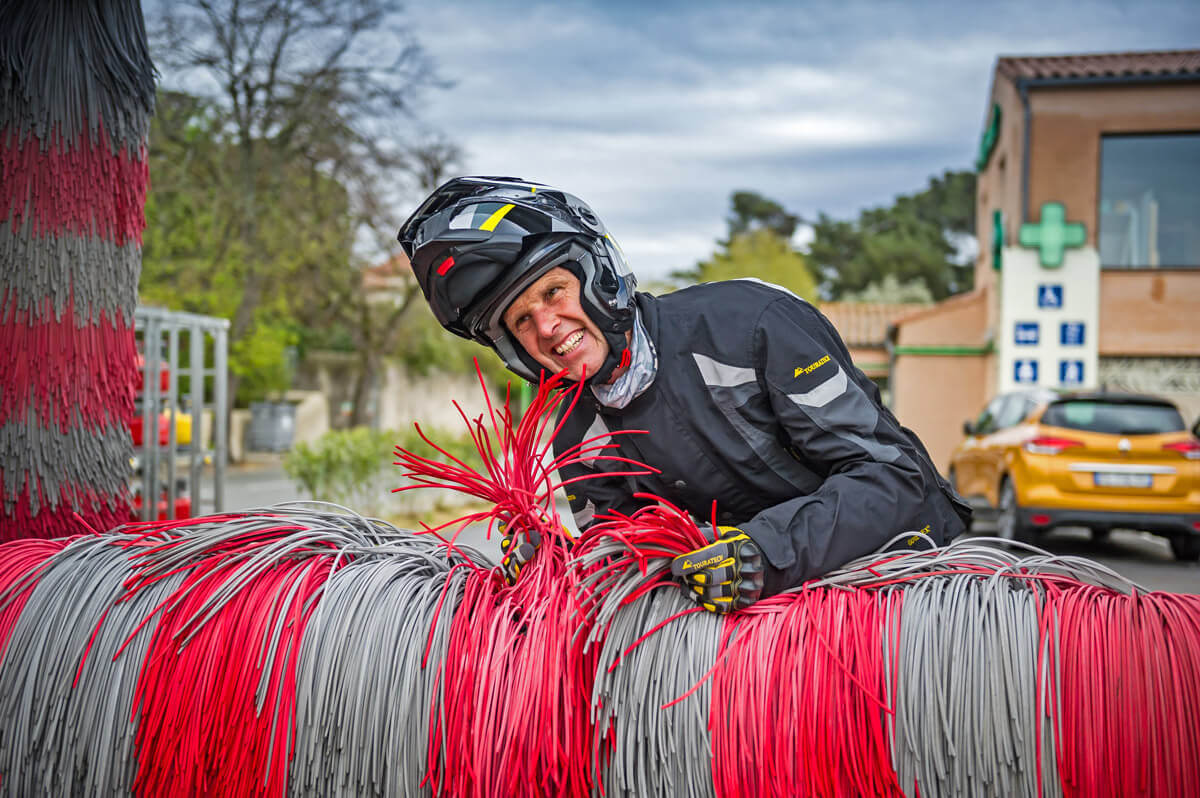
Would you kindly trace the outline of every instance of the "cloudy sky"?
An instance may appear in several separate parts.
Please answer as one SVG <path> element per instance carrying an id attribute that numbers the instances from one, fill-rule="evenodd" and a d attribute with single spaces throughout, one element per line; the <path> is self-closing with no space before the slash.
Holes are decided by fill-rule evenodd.
<path id="1" fill-rule="evenodd" d="M 773 2 L 769 0 L 660 2 L 557 0 L 408 0 L 406 18 L 453 87 L 428 94 L 422 101 L 422 118 L 466 149 L 466 173 L 519 175 L 570 190 L 591 203 L 624 247 L 636 271 L 645 278 L 660 277 L 709 255 L 723 228 L 731 191 L 755 189 L 810 219 L 820 211 L 843 218 L 923 187 L 932 174 L 969 167 L 976 151 L 996 56 L 1200 47 L 1200 13 L 1186 0 L 1085 2 Z"/>

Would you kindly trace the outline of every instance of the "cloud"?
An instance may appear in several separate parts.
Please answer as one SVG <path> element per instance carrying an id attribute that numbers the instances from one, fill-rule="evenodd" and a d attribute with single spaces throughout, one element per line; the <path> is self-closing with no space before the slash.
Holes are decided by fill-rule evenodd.
<path id="1" fill-rule="evenodd" d="M 1070 52 L 1188 46 L 1187 32 L 1196 30 L 1186 3 L 993 3 L 985 13 L 970 4 L 910 3 L 663 2 L 645 5 L 631 2 L 424 0 L 407 6 L 418 39 L 435 57 L 454 88 L 427 96 L 422 116 L 466 148 L 468 172 L 514 174 L 561 186 L 588 200 L 616 234 L 639 273 L 658 277 L 707 257 L 724 230 L 729 194 L 738 189 L 757 190 L 810 219 L 820 210 L 842 217 L 924 187 L 930 176 L 949 168 L 968 169 L 982 128 L 994 61 L 999 54 Z"/>

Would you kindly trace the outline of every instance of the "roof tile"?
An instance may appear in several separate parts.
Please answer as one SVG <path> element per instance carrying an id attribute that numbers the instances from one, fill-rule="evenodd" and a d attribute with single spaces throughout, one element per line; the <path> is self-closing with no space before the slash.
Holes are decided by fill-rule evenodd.
<path id="1" fill-rule="evenodd" d="M 387 290 L 403 284 L 412 274 L 411 266 L 407 257 L 401 252 L 381 263 L 363 269 L 362 284 L 363 289 L 368 291 L 377 290 Z"/>
<path id="2" fill-rule="evenodd" d="M 819 304 L 819 309 L 830 321 L 839 332 L 847 346 L 882 346 L 885 342 L 888 325 L 897 319 L 929 305 L 917 303 L 888 304 L 857 302 L 828 302 Z"/>
<path id="3" fill-rule="evenodd" d="M 1013 80 L 1032 79 L 1083 79 L 1101 77 L 1161 76 L 1200 75 L 1200 50 L 1173 50 L 1167 51 L 1129 52 L 1042 56 L 1001 56 L 997 63 L 997 72 Z"/>

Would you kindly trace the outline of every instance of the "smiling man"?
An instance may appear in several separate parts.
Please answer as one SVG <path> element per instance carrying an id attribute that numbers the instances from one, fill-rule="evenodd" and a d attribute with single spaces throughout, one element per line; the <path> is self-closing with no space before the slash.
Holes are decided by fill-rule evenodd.
<path id="1" fill-rule="evenodd" d="M 504 326 L 516 338 L 519 345 L 551 373 L 566 371 L 570 380 L 578 382 L 587 374 L 596 374 L 608 354 L 608 345 L 599 329 L 583 310 L 580 301 L 580 281 L 567 269 L 556 266 L 527 288 L 509 307 L 503 315 Z"/>
<path id="2" fill-rule="evenodd" d="M 721 532 L 711 545 L 676 559 L 672 568 L 691 597 L 708 610 L 727 613 L 834 569 L 911 531 L 898 545 L 947 541 L 966 529 L 971 511 L 937 473 L 920 441 L 880 403 L 878 390 L 854 365 L 836 330 L 812 305 L 782 289 L 749 279 L 694 286 L 660 297 L 635 292 L 636 280 L 597 215 L 575 195 L 517 178 L 462 177 L 442 185 L 407 219 L 398 236 L 435 316 L 446 329 L 495 349 L 511 371 L 535 383 L 543 370 L 586 383 L 592 402 L 580 402 L 554 440 L 557 452 L 622 429 L 647 430 L 645 435 L 613 437 L 619 455 L 654 466 L 660 473 L 634 477 L 617 474 L 625 465 L 597 460 L 563 469 L 565 480 L 591 471 L 600 477 L 574 483 L 569 501 L 581 530 L 606 511 L 634 512 L 637 492 L 658 495 L 704 520 L 716 499 Z M 503 564 L 512 580 L 535 548 L 507 536 Z"/>

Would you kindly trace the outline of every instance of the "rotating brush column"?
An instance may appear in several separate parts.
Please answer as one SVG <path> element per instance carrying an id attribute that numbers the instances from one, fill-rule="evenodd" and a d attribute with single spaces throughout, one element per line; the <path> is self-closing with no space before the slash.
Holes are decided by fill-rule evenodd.
<path id="1" fill-rule="evenodd" d="M 146 139 L 154 101 L 154 71 L 148 54 L 142 11 L 136 0 L 95 3 L 42 0 L 0 5 L 0 274 L 0 374 L 4 374 L 0 405 L 0 541 L 28 537 L 51 538 L 93 529 L 102 531 L 129 519 L 130 433 L 137 373 L 132 314 L 136 305 L 147 178 Z"/>

